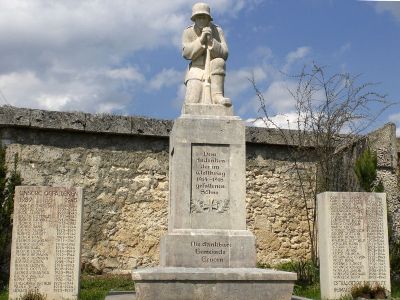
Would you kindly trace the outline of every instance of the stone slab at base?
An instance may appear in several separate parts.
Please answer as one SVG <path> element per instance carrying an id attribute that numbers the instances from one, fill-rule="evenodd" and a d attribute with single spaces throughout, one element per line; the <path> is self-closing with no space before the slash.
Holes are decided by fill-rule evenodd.
<path id="1" fill-rule="evenodd" d="M 136 298 L 136 293 L 133 291 L 110 291 L 106 297 L 105 296 L 105 300 L 135 300 Z"/>
<path id="2" fill-rule="evenodd" d="M 207 299 L 222 300 L 291 300 L 294 283 L 297 278 L 297 274 L 286 272 L 266 269 L 248 268 L 195 268 L 158 267 L 138 270 L 133 270 L 132 277 L 135 282 L 136 296 L 136 300 L 202 300 Z"/>
<path id="3" fill-rule="evenodd" d="M 127 294 L 119 295 L 110 294 L 106 296 L 105 300 L 137 300 L 135 291 L 131 293 Z M 292 300 L 312 300 L 312 299 L 301 297 L 293 295 L 291 299 Z"/>
<path id="4" fill-rule="evenodd" d="M 182 115 L 190 115 L 195 116 L 193 115 L 214 116 L 233 116 L 233 110 L 232 106 L 228 107 L 222 105 L 218 105 L 212 104 L 213 105 L 203 104 L 184 104 L 182 108 Z"/>

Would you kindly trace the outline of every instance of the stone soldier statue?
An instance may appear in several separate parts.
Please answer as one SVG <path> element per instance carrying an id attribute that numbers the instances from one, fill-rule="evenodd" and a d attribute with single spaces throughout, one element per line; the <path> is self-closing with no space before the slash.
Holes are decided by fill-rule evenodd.
<path id="1" fill-rule="evenodd" d="M 199 103 L 204 104 L 218 104 L 227 106 L 231 106 L 231 99 L 224 97 L 225 62 L 228 56 L 228 49 L 222 29 L 216 25 L 212 23 L 213 19 L 210 12 L 210 7 L 205 3 L 195 3 L 192 9 L 192 15 L 191 20 L 195 23 L 184 30 L 182 42 L 183 46 L 183 57 L 188 60 L 191 60 L 185 78 L 186 91 L 185 102 L 187 104 Z"/>

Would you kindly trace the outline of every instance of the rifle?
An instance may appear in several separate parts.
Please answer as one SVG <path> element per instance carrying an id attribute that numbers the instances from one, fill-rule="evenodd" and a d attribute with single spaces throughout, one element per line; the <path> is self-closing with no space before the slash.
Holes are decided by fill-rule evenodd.
<path id="1" fill-rule="evenodd" d="M 210 64 L 210 59 L 211 54 L 210 53 L 209 40 L 207 40 L 206 47 L 206 57 L 204 73 L 203 90 L 201 103 L 206 104 L 212 104 L 211 91 L 211 83 Z"/>

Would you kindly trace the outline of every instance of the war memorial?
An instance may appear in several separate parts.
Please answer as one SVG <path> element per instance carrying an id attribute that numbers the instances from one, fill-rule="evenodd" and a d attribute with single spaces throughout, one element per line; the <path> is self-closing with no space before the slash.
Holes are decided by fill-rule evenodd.
<path id="1" fill-rule="evenodd" d="M 250 299 L 290 300 L 297 277 L 294 273 L 256 267 L 256 262 L 276 262 L 306 258 L 310 247 L 301 203 L 296 200 L 299 192 L 293 184 L 293 177 L 284 159 L 286 144 L 273 136 L 274 132 L 247 128 L 242 120 L 234 114 L 233 103 L 225 94 L 224 86 L 228 49 L 223 30 L 214 23 L 210 7 L 204 3 L 196 3 L 192 9 L 192 25 L 183 30 L 182 54 L 189 64 L 184 80 L 186 92 L 180 116 L 173 122 L 118 116 L 97 116 L 81 113 L 63 113 L 1 107 L 0 112 L 2 143 L 9 145 L 9 155 L 21 153 L 21 167 L 26 177 L 24 185 L 16 188 L 9 294 L 11 300 L 35 289 L 52 299 L 75 300 L 79 298 L 79 271 L 87 266 L 105 273 L 131 273 L 135 284 L 135 294 L 126 297 L 137 300 L 155 300 Z M 318 229 L 321 289 L 323 299 L 335 300 L 349 293 L 352 286 L 361 283 L 378 283 L 390 291 L 390 282 L 387 211 L 393 212 L 394 224 L 399 223 L 398 188 L 392 175 L 398 171 L 398 142 L 393 125 L 389 125 L 371 135 L 378 154 L 381 178 L 385 181 L 386 193 L 350 193 L 328 192 L 318 195 Z M 305 171 L 314 172 L 313 162 L 305 161 Z"/>
<path id="2" fill-rule="evenodd" d="M 232 103 L 224 94 L 225 61 L 228 55 L 228 50 L 222 30 L 211 23 L 212 19 L 209 6 L 200 2 L 193 6 L 192 18 L 194 25 L 187 28 L 183 35 L 183 57 L 192 61 L 185 77 L 186 95 L 181 116 L 175 121 L 170 138 L 169 156 L 170 166 L 168 233 L 161 240 L 160 266 L 156 268 L 133 270 L 137 300 L 154 299 L 166 300 L 191 299 L 291 299 L 296 274 L 256 268 L 256 253 L 254 236 L 246 227 L 245 194 L 245 125 L 239 117 L 233 115 Z"/>

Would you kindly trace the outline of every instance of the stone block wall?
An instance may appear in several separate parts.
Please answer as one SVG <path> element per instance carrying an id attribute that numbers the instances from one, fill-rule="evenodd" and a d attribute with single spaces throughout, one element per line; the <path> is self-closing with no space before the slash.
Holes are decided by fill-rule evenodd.
<path id="1" fill-rule="evenodd" d="M 153 265 L 157 263 L 159 254 L 159 239 L 167 231 L 168 163 L 168 140 L 138 137 L 130 139 L 126 137 L 90 136 L 83 134 L 70 133 L 64 136 L 66 144 L 56 143 L 59 132 L 29 132 L 34 141 L 27 143 L 12 143 L 7 146 L 7 163 L 11 167 L 15 153 L 19 156 L 18 168 L 23 178 L 23 185 L 74 186 L 83 186 L 84 207 L 82 249 L 82 262 L 104 272 L 123 272 L 135 267 Z M 80 140 L 80 145 L 67 146 L 68 142 L 75 138 Z M 21 137 L 28 132 L 21 128 L 13 132 Z"/>
<path id="2" fill-rule="evenodd" d="M 84 208 L 82 251 L 82 261 L 85 266 L 105 272 L 130 272 L 132 268 L 157 265 L 159 257 L 159 239 L 167 230 L 168 184 L 168 137 L 173 121 L 157 120 L 145 118 L 77 113 L 51 112 L 2 106 L 0 110 L 0 131 L 2 144 L 7 146 L 7 165 L 11 167 L 15 153 L 19 158 L 18 168 L 21 173 L 24 185 L 83 186 Z M 248 127 L 246 131 L 246 153 L 247 225 L 257 238 L 257 258 L 260 263 L 275 263 L 309 257 L 310 245 L 305 207 L 288 148 L 275 130 Z M 315 174 L 315 166 L 311 156 L 300 163 L 305 174 Z M 311 194 L 311 187 L 303 192 Z"/>
<path id="3" fill-rule="evenodd" d="M 400 191 L 399 164 L 398 160 L 400 149 L 398 146 L 396 135 L 396 128 L 394 124 L 390 123 L 383 127 L 369 134 L 367 137 L 372 149 L 377 153 L 377 176 L 382 182 L 384 186 L 384 190 L 387 195 L 387 201 L 388 211 L 390 214 L 391 222 L 388 226 L 392 226 L 393 232 L 399 239 L 400 235 Z"/>
<path id="4" fill-rule="evenodd" d="M 390 221 L 389 226 L 392 226 L 393 231 L 399 238 L 400 230 L 400 194 L 399 161 L 400 149 L 398 146 L 399 139 L 396 138 L 396 128 L 393 123 L 389 123 L 357 140 L 342 151 L 337 154 L 337 159 L 335 168 L 336 178 L 335 191 L 362 191 L 355 174 L 353 170 L 355 162 L 361 153 L 369 147 L 373 151 L 377 154 L 377 179 L 382 182 L 384 187 L 384 191 L 387 195 L 387 201 L 388 211 L 390 215 Z"/>
<path id="5" fill-rule="evenodd" d="M 257 262 L 263 264 L 275 264 L 291 260 L 310 258 L 309 224 L 306 213 L 306 207 L 298 178 L 286 146 L 251 144 L 247 144 L 246 181 L 247 226 L 256 235 L 257 251 Z M 312 178 L 316 171 L 315 165 L 311 159 L 298 162 L 301 172 L 306 173 Z M 312 200 L 313 191 L 312 186 L 305 185 L 307 197 Z M 312 207 L 313 203 L 308 201 L 307 206 Z M 312 179 L 309 183 L 313 184 Z"/>

